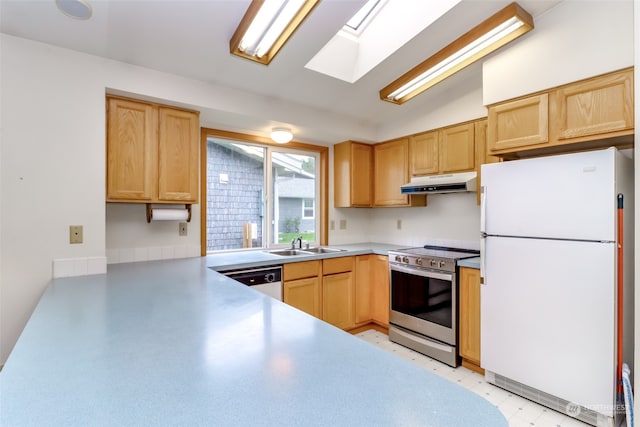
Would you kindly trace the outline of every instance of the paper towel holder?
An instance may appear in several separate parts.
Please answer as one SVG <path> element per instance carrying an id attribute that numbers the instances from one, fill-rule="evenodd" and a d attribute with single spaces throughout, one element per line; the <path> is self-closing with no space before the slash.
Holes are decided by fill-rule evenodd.
<path id="1" fill-rule="evenodd" d="M 147 203 L 146 206 L 146 211 L 147 223 L 151 222 L 153 215 L 152 203 Z M 190 223 L 191 217 L 191 204 L 185 204 L 185 208 L 187 211 L 188 215 L 186 221 Z"/>

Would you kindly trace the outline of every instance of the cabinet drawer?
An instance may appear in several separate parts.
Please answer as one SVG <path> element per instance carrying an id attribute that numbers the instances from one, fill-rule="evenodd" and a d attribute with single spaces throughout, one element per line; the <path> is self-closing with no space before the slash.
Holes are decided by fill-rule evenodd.
<path id="1" fill-rule="evenodd" d="M 327 275 L 345 272 L 351 272 L 353 269 L 354 261 L 354 257 L 342 257 L 340 258 L 336 258 L 324 259 L 322 269 L 323 275 Z"/>
<path id="2" fill-rule="evenodd" d="M 316 277 L 321 275 L 321 265 L 322 265 L 320 260 L 313 261 L 309 261 L 293 263 L 284 264 L 283 269 L 283 280 L 285 281 L 298 279 L 303 278 Z"/>

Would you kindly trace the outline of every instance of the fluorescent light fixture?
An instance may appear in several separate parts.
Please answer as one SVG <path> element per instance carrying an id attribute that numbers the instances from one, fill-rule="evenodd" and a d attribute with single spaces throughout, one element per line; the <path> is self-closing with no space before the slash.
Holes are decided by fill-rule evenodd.
<path id="1" fill-rule="evenodd" d="M 268 65 L 282 47 L 320 0 L 252 0 L 250 5 L 230 41 L 230 53 L 264 64 Z"/>
<path id="2" fill-rule="evenodd" d="M 272 140 L 277 143 L 283 144 L 292 141 L 293 135 L 291 129 L 282 127 L 273 127 L 270 135 Z"/>
<path id="3" fill-rule="evenodd" d="M 532 16 L 516 3 L 512 3 L 507 6 L 435 54 L 400 77 L 380 91 L 380 99 L 398 104 L 403 103 L 478 60 L 531 30 L 534 26 Z"/>

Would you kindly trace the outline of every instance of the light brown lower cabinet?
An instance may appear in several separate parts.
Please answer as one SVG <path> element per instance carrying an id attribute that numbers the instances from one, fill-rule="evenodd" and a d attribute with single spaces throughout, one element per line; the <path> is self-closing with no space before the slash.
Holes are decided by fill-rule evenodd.
<path id="1" fill-rule="evenodd" d="M 356 325 L 365 324 L 371 322 L 372 318 L 372 299 L 371 272 L 371 267 L 373 255 L 361 255 L 356 256 L 355 265 L 355 321 Z"/>
<path id="2" fill-rule="evenodd" d="M 284 264 L 283 269 L 283 298 L 284 302 L 340 328 L 348 330 L 365 325 L 372 322 L 384 327 L 389 327 L 389 282 L 388 257 L 372 254 Z"/>
<path id="3" fill-rule="evenodd" d="M 389 323 L 390 297 L 389 269 L 388 256 L 378 255 L 372 255 L 371 270 L 371 292 L 372 296 L 371 309 L 372 320 L 382 326 L 388 327 Z"/>
<path id="4" fill-rule="evenodd" d="M 323 294 L 322 313 L 322 319 L 327 322 L 341 329 L 348 329 L 353 327 L 355 322 L 354 289 L 353 272 L 343 272 L 345 273 L 334 274 L 323 276 L 322 285 Z"/>
<path id="5" fill-rule="evenodd" d="M 460 291 L 459 308 L 460 312 L 459 316 L 460 322 L 459 328 L 460 346 L 459 350 L 463 366 L 478 372 L 484 372 L 480 366 L 480 323 L 481 319 L 480 306 L 480 273 L 479 269 L 464 267 L 460 267 Z"/>
<path id="6" fill-rule="evenodd" d="M 321 264 L 320 260 L 302 262 L 285 264 L 283 265 L 283 301 L 288 304 L 316 317 L 321 318 L 322 314 Z"/>

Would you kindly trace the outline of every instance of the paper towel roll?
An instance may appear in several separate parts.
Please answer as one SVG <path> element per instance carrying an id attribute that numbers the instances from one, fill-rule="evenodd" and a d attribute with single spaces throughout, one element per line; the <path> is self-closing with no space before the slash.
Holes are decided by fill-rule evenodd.
<path id="1" fill-rule="evenodd" d="M 169 220 L 178 221 L 187 221 L 189 214 L 188 210 L 184 209 L 166 209 L 158 208 L 160 209 L 153 208 L 151 218 L 152 221 L 165 221 Z"/>

